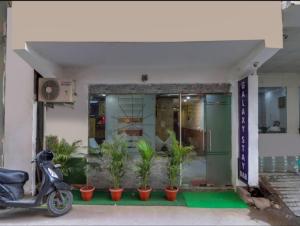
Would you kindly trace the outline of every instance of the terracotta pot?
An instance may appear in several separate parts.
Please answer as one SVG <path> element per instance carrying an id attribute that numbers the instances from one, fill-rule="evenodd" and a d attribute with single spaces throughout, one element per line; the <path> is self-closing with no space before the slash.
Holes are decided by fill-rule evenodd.
<path id="1" fill-rule="evenodd" d="M 93 198 L 94 190 L 95 192 L 95 187 L 90 185 L 87 185 L 80 188 L 81 195 L 81 198 L 85 201 L 89 201 Z"/>
<path id="2" fill-rule="evenodd" d="M 145 201 L 147 201 L 150 197 L 150 193 L 151 195 L 152 188 L 145 188 L 147 189 L 138 188 L 139 196 L 140 200 Z"/>
<path id="3" fill-rule="evenodd" d="M 123 188 L 113 189 L 115 188 L 110 188 L 109 190 L 111 195 L 111 199 L 114 201 L 119 201 L 121 199 L 122 195 L 124 189 Z"/>
<path id="4" fill-rule="evenodd" d="M 175 201 L 177 196 L 177 194 L 179 190 L 177 187 L 173 187 L 173 189 L 170 189 L 170 187 L 166 187 L 168 188 L 165 188 L 166 199 L 169 201 Z"/>

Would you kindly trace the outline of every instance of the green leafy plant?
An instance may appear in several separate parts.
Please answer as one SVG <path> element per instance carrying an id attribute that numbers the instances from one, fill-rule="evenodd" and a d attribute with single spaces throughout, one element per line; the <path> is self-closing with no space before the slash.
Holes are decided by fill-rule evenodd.
<path id="1" fill-rule="evenodd" d="M 54 155 L 53 162 L 56 164 L 60 164 L 61 166 L 61 170 L 64 176 L 68 176 L 70 174 L 71 170 L 71 166 L 67 164 L 68 162 L 79 147 L 79 145 L 81 142 L 80 140 L 74 141 L 74 142 L 70 144 L 64 139 L 59 140 L 57 136 L 56 136 L 51 135 L 46 137 L 46 148 L 51 150 L 52 151 Z"/>
<path id="2" fill-rule="evenodd" d="M 169 130 L 168 132 L 170 136 L 172 141 L 170 157 L 169 158 L 167 170 L 168 174 L 169 184 L 169 188 L 172 189 L 178 187 L 178 184 L 180 172 L 180 167 L 181 165 L 185 160 L 188 154 L 189 153 L 193 150 L 193 146 L 182 146 L 176 138 L 176 136 L 174 132 Z"/>
<path id="3" fill-rule="evenodd" d="M 150 187 L 149 184 L 150 173 L 152 161 L 155 155 L 155 151 L 147 141 L 143 139 L 142 139 L 137 142 L 137 148 L 139 152 L 141 158 L 139 162 L 138 160 L 136 167 L 137 165 L 138 171 L 137 169 L 138 177 L 140 180 L 140 188 L 142 189 L 146 189 Z"/>
<path id="4" fill-rule="evenodd" d="M 119 136 L 114 136 L 112 140 L 113 141 L 105 141 L 101 146 L 101 148 L 104 154 L 108 159 L 109 163 L 109 165 L 108 169 L 111 177 L 112 183 L 112 188 L 117 189 L 121 188 L 121 178 L 124 176 L 125 172 L 124 167 L 125 169 L 125 165 L 127 158 L 127 147 L 128 147 L 127 143 L 123 137 Z"/>

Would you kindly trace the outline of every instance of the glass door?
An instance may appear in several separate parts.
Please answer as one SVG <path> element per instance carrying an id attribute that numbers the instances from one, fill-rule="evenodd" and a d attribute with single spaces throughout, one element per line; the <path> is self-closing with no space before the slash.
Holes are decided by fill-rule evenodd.
<path id="1" fill-rule="evenodd" d="M 214 186 L 223 186 L 231 184 L 231 95 L 206 95 L 205 102 L 205 115 L 206 147 L 206 176 L 207 184 Z"/>
<path id="2" fill-rule="evenodd" d="M 181 131 L 181 141 L 182 145 L 193 146 L 193 151 L 189 155 L 186 162 L 183 163 L 181 173 L 181 185 L 186 188 L 197 187 L 206 185 L 206 160 L 204 142 L 205 144 L 204 121 L 204 104 L 205 96 L 197 94 L 182 94 L 180 100 L 181 98 L 181 106 L 180 110 L 181 114 L 181 123 L 180 127 Z"/>

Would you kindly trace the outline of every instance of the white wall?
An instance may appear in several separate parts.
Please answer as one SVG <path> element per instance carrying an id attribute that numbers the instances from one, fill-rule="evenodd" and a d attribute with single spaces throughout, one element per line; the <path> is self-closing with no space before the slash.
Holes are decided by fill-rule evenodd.
<path id="1" fill-rule="evenodd" d="M 248 165 L 249 170 L 248 175 L 249 173 L 248 184 L 251 186 L 257 186 L 258 184 L 258 158 L 259 154 L 258 149 L 258 98 L 258 77 L 255 72 L 255 74 L 254 75 L 250 75 L 248 79 L 248 101 L 249 99 L 248 108 L 248 114 L 249 134 L 249 138 L 248 142 L 249 142 Z"/>
<path id="2" fill-rule="evenodd" d="M 238 76 L 232 81 L 232 85 L 231 89 L 232 93 L 232 104 L 231 108 L 232 114 L 232 158 L 231 162 L 232 170 L 232 180 L 234 185 L 239 186 L 244 186 L 245 184 L 239 180 L 238 175 L 238 168 L 239 146 L 239 140 L 238 136 L 239 132 L 239 124 L 238 117 L 239 119 L 238 92 L 238 81 L 248 76 L 248 107 L 249 105 L 248 114 L 248 127 L 249 131 L 248 150 L 248 184 L 251 186 L 258 186 L 258 155 L 259 157 L 258 148 L 258 91 L 258 77 L 255 71 L 254 72 L 248 73 Z"/>
<path id="3" fill-rule="evenodd" d="M 282 48 L 282 20 L 281 5 L 279 1 L 217 1 L 179 1 L 175 2 L 161 1 L 73 1 L 71 5 L 68 1 L 14 1 L 12 5 L 14 34 L 13 39 L 13 47 L 21 57 L 25 59 L 34 68 L 45 76 L 49 77 L 61 73 L 61 67 L 48 61 L 32 51 L 26 43 L 33 42 L 177 42 L 241 40 L 263 40 L 266 48 Z"/>
<path id="4" fill-rule="evenodd" d="M 259 87 L 287 87 L 287 133 L 283 134 L 259 134 L 259 152 L 260 156 L 269 156 L 292 155 L 300 155 L 300 135 L 298 131 L 299 125 L 299 96 L 300 78 L 300 74 L 284 73 L 270 73 L 266 74 L 259 74 Z"/>
<path id="5" fill-rule="evenodd" d="M 128 8 L 120 3 L 97 2 L 71 3 L 63 2 L 13 2 L 14 49 L 22 56 L 22 51 L 28 53 L 26 49 L 26 41 L 138 41 L 142 42 L 173 41 L 200 41 L 223 40 L 264 40 L 267 47 L 278 49 L 282 47 L 282 36 L 281 7 L 279 2 L 195 2 L 177 3 L 161 7 L 164 3 L 144 2 L 132 3 Z M 48 109 L 46 113 L 46 134 L 53 134 L 66 138 L 69 142 L 79 139 L 83 140 L 83 146 L 87 146 L 88 134 L 88 84 L 140 83 L 140 75 L 145 72 L 149 74 L 149 83 L 195 83 L 228 82 L 223 79 L 231 73 L 215 74 L 203 74 L 199 71 L 193 71 L 190 67 L 184 70 L 176 67 L 162 67 L 158 68 L 136 65 L 131 67 L 110 67 L 79 69 L 67 72 L 64 76 L 77 80 L 77 101 L 73 108 L 62 106 L 55 106 L 55 109 Z M 33 70 L 12 52 L 8 49 L 7 64 L 7 79 L 6 114 L 5 125 L 6 131 L 5 144 L 6 164 L 10 167 L 20 166 L 20 168 L 29 171 L 33 145 L 32 137 L 33 133 L 33 100 L 32 96 L 33 86 L 32 80 Z M 233 151 L 235 154 L 237 149 L 233 145 Z M 18 155 L 22 155 L 22 158 L 14 158 Z M 243 68 L 239 68 L 239 73 L 242 73 Z M 268 14 L 268 20 L 264 19 Z M 250 30 L 249 27 L 256 27 Z M 235 164 L 236 159 L 232 159 Z M 15 94 L 17 89 L 18 95 Z"/>
<path id="6" fill-rule="evenodd" d="M 282 25 L 281 2 L 259 1 L 255 2 L 249 1 L 215 1 L 179 1 L 175 2 L 161 1 L 81 1 L 75 1 L 71 4 L 67 1 L 15 1 L 12 3 L 14 32 L 13 43 L 14 49 L 24 49 L 26 42 L 33 41 L 104 42 L 161 42 L 239 40 L 265 40 L 267 48 L 282 48 Z"/>
<path id="7" fill-rule="evenodd" d="M 34 76 L 33 69 L 18 56 L 12 49 L 11 37 L 12 33 L 11 24 L 11 12 L 9 8 L 8 13 L 8 21 L 6 62 L 5 101 L 5 123 L 4 146 L 4 167 L 12 169 L 18 169 L 26 171 L 31 174 L 32 170 L 32 166 L 30 162 L 32 159 L 32 153 L 34 149 L 33 144 L 33 74 Z M 31 190 L 31 185 L 32 177 L 25 187 L 25 191 L 28 192 Z"/>

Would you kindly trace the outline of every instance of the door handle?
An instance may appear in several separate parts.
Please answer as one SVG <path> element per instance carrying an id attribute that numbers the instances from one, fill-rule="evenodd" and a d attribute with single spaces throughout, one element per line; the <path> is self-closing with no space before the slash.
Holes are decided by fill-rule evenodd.
<path id="1" fill-rule="evenodd" d="M 205 132 L 203 129 L 202 138 L 202 151 L 205 152 Z"/>
<path id="2" fill-rule="evenodd" d="M 211 146 L 212 142 L 211 135 L 211 130 L 209 130 L 209 152 L 211 152 Z"/>

